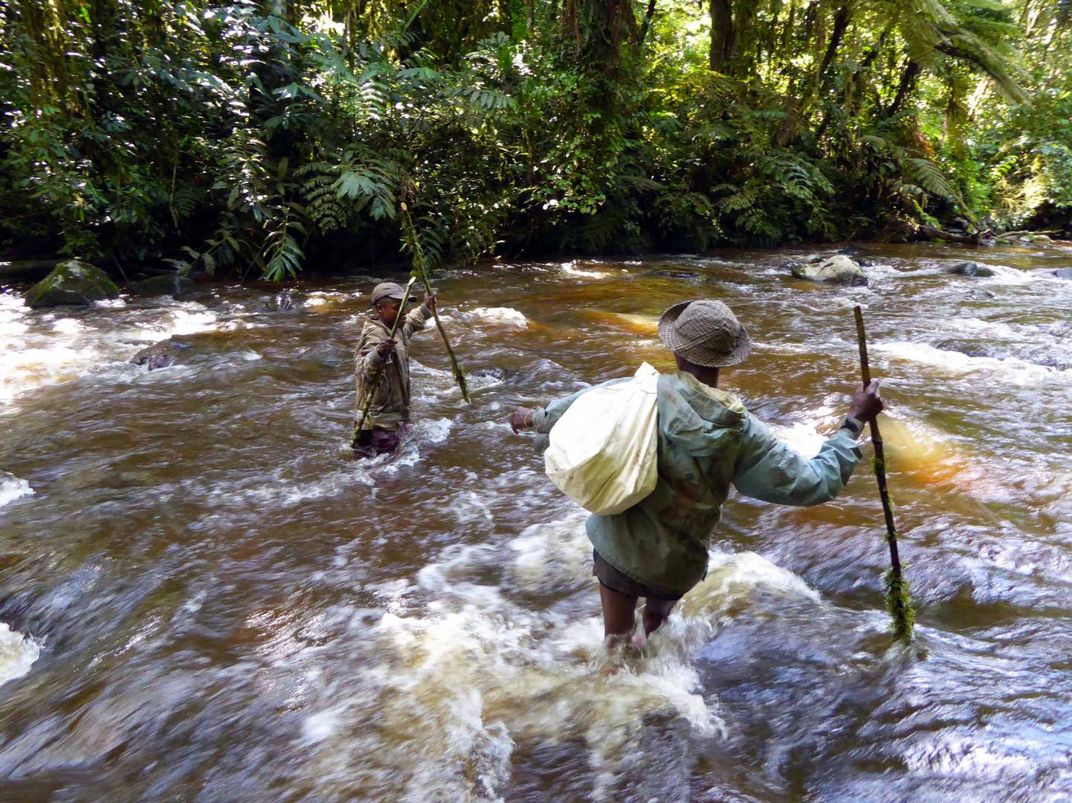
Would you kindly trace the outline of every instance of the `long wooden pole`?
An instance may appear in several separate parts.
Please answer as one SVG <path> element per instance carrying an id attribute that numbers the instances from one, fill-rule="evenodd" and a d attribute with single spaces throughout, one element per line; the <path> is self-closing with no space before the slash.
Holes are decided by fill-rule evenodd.
<path id="1" fill-rule="evenodd" d="M 915 616 L 909 592 L 908 582 L 904 579 L 899 555 L 896 530 L 886 476 L 884 446 L 877 419 L 873 418 L 869 423 L 874 451 L 874 467 L 885 519 L 891 566 L 885 577 L 887 607 L 893 620 L 894 637 L 906 641 L 911 639 Z M 862 308 L 858 305 L 854 307 L 863 384 L 865 389 L 871 384 L 871 378 Z"/>
<path id="2" fill-rule="evenodd" d="M 355 425 L 351 441 L 351 447 L 356 445 L 369 411 L 375 391 L 384 373 L 386 364 L 386 360 L 379 364 L 374 377 L 370 375 L 368 385 L 365 390 L 365 396 L 358 420 Z M 416 276 L 412 276 L 406 286 L 403 299 L 400 304 L 399 310 L 392 325 L 388 339 L 393 339 L 397 331 L 400 322 L 404 319 L 406 306 L 409 300 L 411 288 L 416 281 Z"/>
<path id="3" fill-rule="evenodd" d="M 412 254 L 414 275 L 420 279 L 424 286 L 426 293 L 430 294 L 434 292 L 429 275 L 423 250 L 409 211 L 408 200 L 408 192 L 403 190 L 403 199 L 400 205 L 404 236 L 408 243 Z M 433 319 L 442 339 L 450 360 L 454 377 L 457 384 L 466 403 L 471 403 L 469 391 L 466 378 L 435 308 L 433 308 Z"/>

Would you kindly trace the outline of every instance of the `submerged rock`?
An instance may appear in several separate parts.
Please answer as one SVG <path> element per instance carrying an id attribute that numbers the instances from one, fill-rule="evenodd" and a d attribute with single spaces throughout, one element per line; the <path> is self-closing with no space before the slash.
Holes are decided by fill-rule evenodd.
<path id="1" fill-rule="evenodd" d="M 951 351 L 963 354 L 970 357 L 986 357 L 1001 358 L 992 347 L 990 347 L 977 341 L 967 340 L 950 339 L 937 342 L 935 348 L 945 351 Z"/>
<path id="2" fill-rule="evenodd" d="M 195 282 L 188 277 L 177 274 L 166 274 L 134 282 L 130 286 L 131 290 L 140 296 L 149 297 L 168 295 L 175 297 L 191 292 L 196 286 Z"/>
<path id="3" fill-rule="evenodd" d="M 848 256 L 840 255 L 835 255 L 815 263 L 799 264 L 791 266 L 791 272 L 794 277 L 811 281 L 835 284 L 858 286 L 867 285 L 868 280 L 861 266 Z"/>
<path id="4" fill-rule="evenodd" d="M 946 271 L 951 274 L 972 277 L 991 277 L 995 275 L 993 269 L 983 264 L 972 261 L 965 261 L 950 266 Z"/>
<path id="5" fill-rule="evenodd" d="M 306 294 L 288 288 L 283 290 L 264 303 L 264 307 L 266 311 L 280 311 L 284 312 L 293 311 L 298 311 L 304 307 L 306 300 Z"/>
<path id="6" fill-rule="evenodd" d="M 187 344 L 168 339 L 154 344 L 141 350 L 129 361 L 133 364 L 146 366 L 147 370 L 151 371 L 167 367 L 173 364 L 180 353 L 189 348 Z"/>
<path id="7" fill-rule="evenodd" d="M 1064 268 L 1053 271 L 1053 275 L 1058 278 L 1072 280 L 1072 268 Z"/>
<path id="8" fill-rule="evenodd" d="M 677 269 L 659 269 L 647 272 L 644 276 L 655 278 L 661 278 L 682 280 L 695 281 L 701 280 L 703 277 L 699 274 L 695 272 Z"/>
<path id="9" fill-rule="evenodd" d="M 88 305 L 95 301 L 117 298 L 120 294 L 120 288 L 100 269 L 88 263 L 73 258 L 59 264 L 42 280 L 30 288 L 25 297 L 26 304 L 32 308 L 40 308 L 67 305 Z"/>
<path id="10" fill-rule="evenodd" d="M 520 371 L 517 369 L 494 366 L 494 367 L 483 368 L 477 369 L 471 372 L 471 376 L 476 377 L 485 378 L 501 382 L 507 382 L 520 376 Z"/>

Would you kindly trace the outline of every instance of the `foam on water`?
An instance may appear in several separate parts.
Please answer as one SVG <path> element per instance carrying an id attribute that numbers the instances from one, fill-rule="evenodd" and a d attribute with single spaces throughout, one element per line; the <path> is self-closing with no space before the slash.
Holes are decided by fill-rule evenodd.
<path id="1" fill-rule="evenodd" d="M 308 296 L 305 302 L 305 307 L 316 308 L 332 308 L 349 301 L 354 296 L 340 291 L 312 291 Z"/>
<path id="2" fill-rule="evenodd" d="M 709 553 L 708 576 L 683 599 L 683 611 L 689 616 L 695 616 L 702 612 L 725 612 L 743 597 L 749 596 L 758 588 L 780 592 L 788 596 L 804 597 L 820 603 L 820 595 L 799 576 L 778 566 L 767 559 L 753 552 L 727 552 L 713 550 Z"/>
<path id="3" fill-rule="evenodd" d="M 515 744 L 583 744 L 595 779 L 595 800 L 630 764 L 636 739 L 651 716 L 679 721 L 698 737 L 726 736 L 718 699 L 703 694 L 695 659 L 726 618 L 736 615 L 758 589 L 824 605 L 817 592 L 797 576 L 752 553 L 712 553 L 708 578 L 687 595 L 666 626 L 649 640 L 640 655 L 613 657 L 604 651 L 596 581 L 591 577 L 591 547 L 583 533 L 583 512 L 576 511 L 561 519 L 531 526 L 506 545 L 515 557 L 503 567 L 500 547 L 486 543 L 449 546 L 439 559 L 419 570 L 415 583 L 400 581 L 383 593 L 397 600 L 407 600 L 361 626 L 374 663 L 363 670 L 361 689 L 310 714 L 302 729 L 319 793 L 330 796 L 352 787 L 354 766 L 369 774 L 360 783 L 371 792 L 396 788 L 399 799 L 498 800 L 508 782 Z M 545 594 L 555 589 L 580 595 L 584 608 L 540 610 L 515 594 Z M 369 711 L 376 711 L 376 738 L 359 736 Z M 496 570 L 505 572 L 504 582 L 482 579 Z"/>
<path id="4" fill-rule="evenodd" d="M 996 378 L 1020 386 L 1034 386 L 1045 377 L 1068 376 L 1072 373 L 1039 365 L 1014 357 L 1003 359 L 987 357 L 972 357 L 959 352 L 940 349 L 928 344 L 905 341 L 889 341 L 871 346 L 872 351 L 887 354 L 893 357 L 920 363 L 955 373 L 965 374 L 977 371 L 992 371 Z"/>
<path id="5" fill-rule="evenodd" d="M 524 328 L 528 326 L 528 321 L 525 315 L 518 310 L 508 307 L 479 307 L 472 309 L 470 314 L 489 323 L 519 327 Z"/>
<path id="6" fill-rule="evenodd" d="M 136 309 L 124 304 L 103 306 L 92 318 L 73 317 L 63 311 L 33 311 L 26 307 L 21 298 L 11 293 L 2 293 L 0 297 L 0 405 L 11 404 L 19 394 L 42 387 L 70 381 L 101 370 L 110 364 L 124 363 L 145 345 L 174 336 L 214 330 L 219 327 L 219 316 L 198 303 L 163 300 L 161 304 L 148 309 Z"/>
<path id="7" fill-rule="evenodd" d="M 986 265 L 995 273 L 992 277 L 978 277 L 976 280 L 983 284 L 1011 286 L 1026 285 L 1035 282 L 1036 278 L 1031 271 L 1027 271 L 1007 266 L 995 264 Z"/>
<path id="8" fill-rule="evenodd" d="M 562 273 L 568 276 L 590 279 L 603 279 L 612 278 L 616 275 L 609 271 L 603 271 L 579 268 L 574 261 L 561 263 L 560 268 Z"/>
<path id="9" fill-rule="evenodd" d="M 11 629 L 6 623 L 0 622 L 0 684 L 24 676 L 29 672 L 32 665 L 40 656 L 40 645 L 31 638 Z"/>
<path id="10" fill-rule="evenodd" d="M 0 471 L 0 509 L 17 499 L 34 494 L 35 492 L 27 481 L 19 478 L 7 472 Z"/>
<path id="11" fill-rule="evenodd" d="M 975 317 L 963 317 L 943 321 L 943 329 L 949 331 L 960 332 L 985 335 L 986 339 L 1014 339 L 1022 334 L 1014 327 L 999 321 L 986 320 Z"/>

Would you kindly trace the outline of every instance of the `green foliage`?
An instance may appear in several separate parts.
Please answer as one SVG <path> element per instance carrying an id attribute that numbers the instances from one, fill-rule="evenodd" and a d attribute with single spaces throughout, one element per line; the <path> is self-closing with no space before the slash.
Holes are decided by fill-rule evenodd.
<path id="1" fill-rule="evenodd" d="M 696 3 L 661 0 L 651 21 L 643 3 L 567 0 L 560 4 L 379 0 L 369 3 L 135 3 L 130 0 L 18 0 L 0 8 L 0 243 L 118 261 L 165 261 L 182 270 L 256 271 L 273 280 L 294 276 L 309 262 L 341 268 L 347 258 L 378 259 L 401 248 L 399 216 L 403 182 L 413 182 L 413 219 L 433 261 L 472 260 L 492 252 L 702 249 L 717 242 L 764 243 L 880 234 L 956 214 L 1012 225 L 1037 218 L 1059 223 L 1072 216 L 1072 26 L 1064 6 L 1033 0 L 889 0 Z"/>

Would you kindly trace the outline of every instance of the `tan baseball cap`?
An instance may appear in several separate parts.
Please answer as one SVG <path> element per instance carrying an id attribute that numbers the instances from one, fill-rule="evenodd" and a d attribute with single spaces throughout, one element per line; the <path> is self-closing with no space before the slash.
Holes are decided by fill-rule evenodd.
<path id="1" fill-rule="evenodd" d="M 386 298 L 402 301 L 405 297 L 405 289 L 399 284 L 392 282 L 382 282 L 374 287 L 371 296 L 372 305 Z"/>

